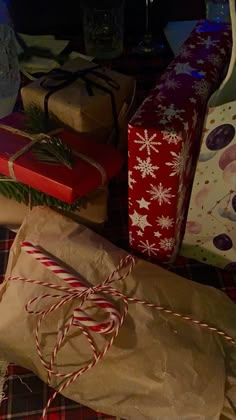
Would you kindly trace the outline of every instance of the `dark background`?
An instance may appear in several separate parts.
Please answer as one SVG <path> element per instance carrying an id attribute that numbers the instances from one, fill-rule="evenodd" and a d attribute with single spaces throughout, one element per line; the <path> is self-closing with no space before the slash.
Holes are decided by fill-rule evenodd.
<path id="1" fill-rule="evenodd" d="M 80 0 L 11 0 L 10 7 L 11 15 L 17 31 L 32 34 L 42 34 L 49 33 L 61 36 L 79 36 L 82 32 L 81 18 L 82 14 Z M 174 20 L 187 20 L 205 18 L 205 13 L 204 0 L 154 0 L 153 6 L 152 19 L 153 32 L 158 34 L 167 21 Z M 141 36 L 143 34 L 145 22 L 145 0 L 125 0 L 125 35 Z"/>

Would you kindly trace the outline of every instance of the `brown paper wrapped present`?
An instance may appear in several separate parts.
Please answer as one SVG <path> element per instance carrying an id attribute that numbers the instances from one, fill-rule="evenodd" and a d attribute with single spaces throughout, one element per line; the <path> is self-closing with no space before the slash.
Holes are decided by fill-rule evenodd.
<path id="1" fill-rule="evenodd" d="M 95 64 L 81 58 L 76 58 L 63 65 L 61 69 L 55 69 L 54 72 L 22 88 L 21 93 L 23 104 L 25 109 L 31 105 L 36 105 L 55 116 L 66 126 L 78 132 L 92 134 L 95 139 L 100 142 L 107 142 L 113 133 L 116 119 L 121 128 L 127 123 L 126 115 L 133 99 L 135 88 L 135 83 L 133 78 L 105 68 L 101 68 Z M 114 98 L 114 108 L 112 105 L 112 98 Z"/>
<path id="2" fill-rule="evenodd" d="M 89 195 L 88 199 L 79 210 L 76 210 L 72 212 L 63 212 L 66 216 L 76 221 L 92 227 L 97 230 L 104 225 L 103 224 L 107 219 L 107 208 L 108 192 L 108 188 L 106 187 L 102 187 Z M 27 215 L 30 210 L 29 206 L 26 205 L 0 195 L 0 226 L 6 226 L 13 230 L 18 230 L 23 221 L 24 217 Z"/>
<path id="3" fill-rule="evenodd" d="M 217 333 L 188 321 L 141 304 L 129 302 L 127 316 L 112 346 L 100 361 L 62 392 L 66 396 L 98 411 L 133 420 L 204 420 L 235 419 L 236 358 L 235 345 Z M 111 274 L 121 259 L 127 254 L 87 228 L 48 209 L 36 208 L 28 215 L 18 233 L 11 250 L 6 276 L 16 276 L 50 283 L 56 286 L 65 286 L 65 282 L 47 269 L 21 248 L 22 241 L 28 241 L 39 246 L 58 259 L 82 278 L 94 285 L 98 285 Z M 236 306 L 219 290 L 189 281 L 148 262 L 138 260 L 132 272 L 123 280 L 116 280 L 108 285 L 127 296 L 151 302 L 215 327 L 236 340 Z M 20 280 L 8 280 L 2 285 L 0 291 L 0 351 L 7 359 L 35 372 L 43 381 L 47 381 L 47 373 L 40 360 L 36 347 L 34 331 L 38 320 L 38 316 L 27 313 L 24 305 L 36 297 L 57 291 Z M 56 357 L 56 371 L 68 373 L 79 369 L 91 360 L 92 352 L 84 336 L 77 327 L 73 328 Z M 61 331 L 74 309 L 79 307 L 78 297 L 76 301 L 68 302 L 44 319 L 39 337 L 40 349 L 48 365 L 57 339 L 57 330 Z M 28 310 L 41 311 L 59 301 L 59 299 L 36 300 Z M 98 347 L 102 348 L 108 343 L 109 335 L 90 333 Z M 56 388 L 63 383 L 62 379 L 52 375 L 51 385 Z M 121 311 L 123 307 L 122 300 L 106 296 Z M 96 310 L 87 303 L 86 308 L 96 318 Z"/>

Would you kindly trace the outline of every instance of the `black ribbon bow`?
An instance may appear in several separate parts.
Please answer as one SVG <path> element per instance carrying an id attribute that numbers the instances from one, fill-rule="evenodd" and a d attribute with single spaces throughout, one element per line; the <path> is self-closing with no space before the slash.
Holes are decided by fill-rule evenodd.
<path id="1" fill-rule="evenodd" d="M 108 75 L 96 69 L 101 69 L 101 65 L 95 65 L 95 66 L 73 72 L 60 68 L 52 69 L 41 82 L 39 85 L 48 91 L 44 98 L 44 110 L 46 118 L 49 118 L 49 108 L 48 103 L 51 96 L 58 91 L 63 89 L 79 79 L 83 80 L 85 84 L 86 89 L 89 96 L 94 96 L 94 92 L 93 89 L 94 87 L 110 95 L 114 123 L 114 127 L 116 135 L 115 144 L 116 146 L 118 144 L 119 136 L 119 126 L 115 98 L 113 90 L 119 90 L 120 88 L 119 84 Z M 97 81 L 90 78 L 91 75 L 105 82 L 106 85 L 101 84 Z"/>

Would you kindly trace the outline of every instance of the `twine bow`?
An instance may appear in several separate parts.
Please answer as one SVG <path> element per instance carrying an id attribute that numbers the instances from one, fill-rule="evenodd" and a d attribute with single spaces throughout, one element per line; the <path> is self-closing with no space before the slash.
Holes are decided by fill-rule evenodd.
<path id="1" fill-rule="evenodd" d="M 29 143 L 22 147 L 11 156 L 9 157 L 8 164 L 8 169 L 10 178 L 17 182 L 14 170 L 14 162 L 31 149 L 38 143 L 46 140 L 51 138 L 52 135 L 58 134 L 64 130 L 60 128 L 52 130 L 48 133 L 31 134 L 22 130 L 3 124 L 0 124 L 0 128 L 17 135 L 22 136 L 27 139 L 30 140 Z M 106 183 L 107 179 L 106 172 L 100 163 L 96 161 L 92 158 L 76 151 L 76 150 L 72 149 L 72 151 L 75 156 L 88 163 L 99 171 L 101 178 L 101 182 L 100 186 L 102 186 Z M 6 178 L 4 181 L 8 181 Z"/>
<path id="2" fill-rule="evenodd" d="M 115 98 L 114 94 L 114 90 L 119 90 L 120 88 L 119 84 L 107 74 L 97 70 L 102 70 L 101 65 L 94 65 L 94 66 L 76 71 L 74 72 L 60 68 L 56 68 L 50 71 L 43 79 L 40 83 L 40 86 L 48 91 L 45 95 L 44 100 L 44 111 L 46 118 L 49 118 L 49 100 L 52 95 L 57 92 L 63 89 L 80 79 L 84 82 L 87 92 L 89 96 L 94 96 L 94 92 L 93 88 L 95 88 L 106 93 L 110 96 L 112 112 L 113 116 L 115 133 L 116 133 L 116 146 L 119 139 L 119 127 L 118 116 Z M 99 83 L 101 80 L 103 84 Z M 91 78 L 90 76 L 96 76 Z"/>
<path id="3" fill-rule="evenodd" d="M 82 375 L 97 364 L 105 355 L 111 347 L 121 328 L 128 312 L 128 307 L 129 303 L 141 304 L 167 314 L 178 318 L 184 321 L 188 321 L 198 326 L 221 336 L 229 343 L 235 345 L 235 340 L 224 332 L 213 326 L 177 312 L 171 309 L 145 301 L 140 299 L 127 296 L 111 286 L 114 281 L 123 281 L 132 271 L 135 264 L 134 256 L 128 255 L 122 258 L 117 266 L 105 280 L 96 286 L 92 286 L 86 283 L 77 276 L 76 277 L 63 267 L 59 265 L 57 261 L 49 256 L 40 249 L 29 242 L 23 242 L 21 245 L 24 250 L 33 257 L 67 283 L 68 287 L 31 279 L 16 277 L 10 277 L 9 280 L 21 281 L 63 292 L 63 294 L 45 294 L 35 297 L 28 302 L 25 307 L 28 313 L 39 317 L 35 331 L 35 338 L 37 351 L 40 361 L 48 373 L 48 385 L 50 385 L 52 376 L 64 378 L 65 380 L 49 399 L 42 415 L 42 420 L 46 419 L 46 414 L 48 409 L 55 397 Z M 81 368 L 76 371 L 68 373 L 58 372 L 55 365 L 57 356 L 70 331 L 73 326 L 78 328 L 89 342 L 93 355 L 93 359 Z M 40 334 L 42 322 L 48 315 L 72 301 L 78 301 L 78 305 L 66 323 L 62 320 L 59 320 L 60 325 L 55 346 L 50 358 L 50 362 L 46 361 L 43 355 L 40 342 Z M 99 322 L 82 309 L 85 302 L 91 302 L 102 310 L 105 316 L 105 320 Z M 90 332 L 102 334 L 110 334 L 108 341 L 103 349 L 98 349 L 94 339 Z M 31 309 L 34 304 L 42 301 L 46 299 L 50 299 L 50 306 L 44 310 L 37 310 Z M 119 312 L 115 305 L 109 300 L 113 297 L 118 298 L 122 301 L 122 308 Z M 108 298 L 103 297 L 104 294 L 108 295 Z M 55 299 L 59 301 L 52 304 Z"/>

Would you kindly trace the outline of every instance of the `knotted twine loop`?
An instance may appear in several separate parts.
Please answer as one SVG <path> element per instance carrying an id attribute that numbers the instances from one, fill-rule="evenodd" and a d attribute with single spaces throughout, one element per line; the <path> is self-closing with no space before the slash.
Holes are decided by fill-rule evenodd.
<path id="1" fill-rule="evenodd" d="M 235 340 L 223 331 L 206 323 L 200 321 L 165 307 L 141 299 L 129 297 L 125 295 L 118 290 L 110 286 L 114 281 L 122 281 L 131 274 L 135 265 L 135 258 L 131 255 L 127 255 L 122 258 L 117 266 L 105 280 L 96 286 L 92 286 L 83 282 L 79 277 L 73 275 L 56 261 L 45 253 L 40 249 L 29 242 L 23 242 L 21 245 L 24 250 L 34 258 L 67 283 L 70 287 L 62 286 L 51 283 L 18 277 L 10 277 L 8 281 L 21 281 L 63 292 L 63 294 L 45 294 L 35 297 L 28 302 L 25 307 L 27 312 L 34 315 L 39 315 L 39 317 L 35 331 L 35 339 L 38 356 L 42 364 L 48 373 L 48 385 L 50 385 L 52 376 L 66 379 L 49 399 L 40 419 L 45 420 L 47 411 L 55 397 L 87 371 L 95 366 L 105 355 L 111 347 L 127 315 L 128 311 L 129 303 L 141 304 L 167 314 L 192 323 L 211 332 L 221 336 L 231 345 L 236 345 Z M 81 368 L 76 371 L 68 373 L 58 372 L 55 367 L 57 355 L 67 337 L 72 326 L 78 327 L 79 331 L 84 335 L 90 345 L 93 355 L 93 359 Z M 59 320 L 60 327 L 58 331 L 57 340 L 49 362 L 44 359 L 41 348 L 40 337 L 41 325 L 45 318 L 51 313 L 62 307 L 73 300 L 78 300 L 78 307 L 74 310 L 68 322 L 64 324 L 63 320 Z M 104 321 L 97 321 L 88 314 L 83 311 L 82 306 L 86 302 L 92 302 L 105 311 L 111 318 Z M 96 343 L 90 332 L 105 334 L 111 333 L 106 345 L 101 351 L 97 348 Z M 32 310 L 31 306 L 47 298 L 51 300 L 56 298 L 57 302 L 52 304 L 45 310 Z M 119 312 L 109 299 L 113 297 L 119 298 L 122 303 L 122 308 Z M 107 299 L 102 296 L 105 294 L 109 295 Z"/>
<path id="2" fill-rule="evenodd" d="M 118 116 L 115 98 L 113 90 L 120 90 L 120 85 L 113 79 L 107 74 L 101 72 L 102 68 L 100 65 L 94 65 L 94 66 L 76 71 L 74 72 L 60 68 L 56 68 L 50 71 L 43 79 L 40 83 L 40 86 L 48 91 L 44 98 L 44 111 L 46 118 L 49 118 L 49 98 L 55 93 L 62 90 L 76 81 L 80 79 L 84 82 L 87 92 L 89 96 L 94 96 L 93 88 L 95 88 L 102 91 L 110 96 L 112 113 L 113 115 L 114 127 L 116 136 L 115 141 L 115 146 L 117 146 L 119 139 L 119 125 Z M 103 81 L 106 85 L 102 84 L 88 76 L 95 76 L 99 80 Z"/>
<path id="3" fill-rule="evenodd" d="M 29 133 L 4 124 L 0 124 L 0 129 L 3 129 L 9 132 L 23 137 L 31 141 L 27 144 L 21 148 L 15 153 L 9 157 L 8 164 L 9 175 L 12 180 L 17 181 L 14 170 L 14 162 L 27 152 L 37 144 L 48 139 L 51 139 L 52 136 L 58 134 L 65 130 L 61 128 L 55 129 L 47 133 L 31 134 Z M 96 161 L 92 158 L 76 151 L 76 150 L 72 149 L 72 153 L 98 170 L 101 177 L 101 186 L 105 186 L 104 185 L 107 181 L 107 176 L 105 170 L 100 163 Z M 3 179 L 2 181 L 6 182 L 9 179 Z"/>

